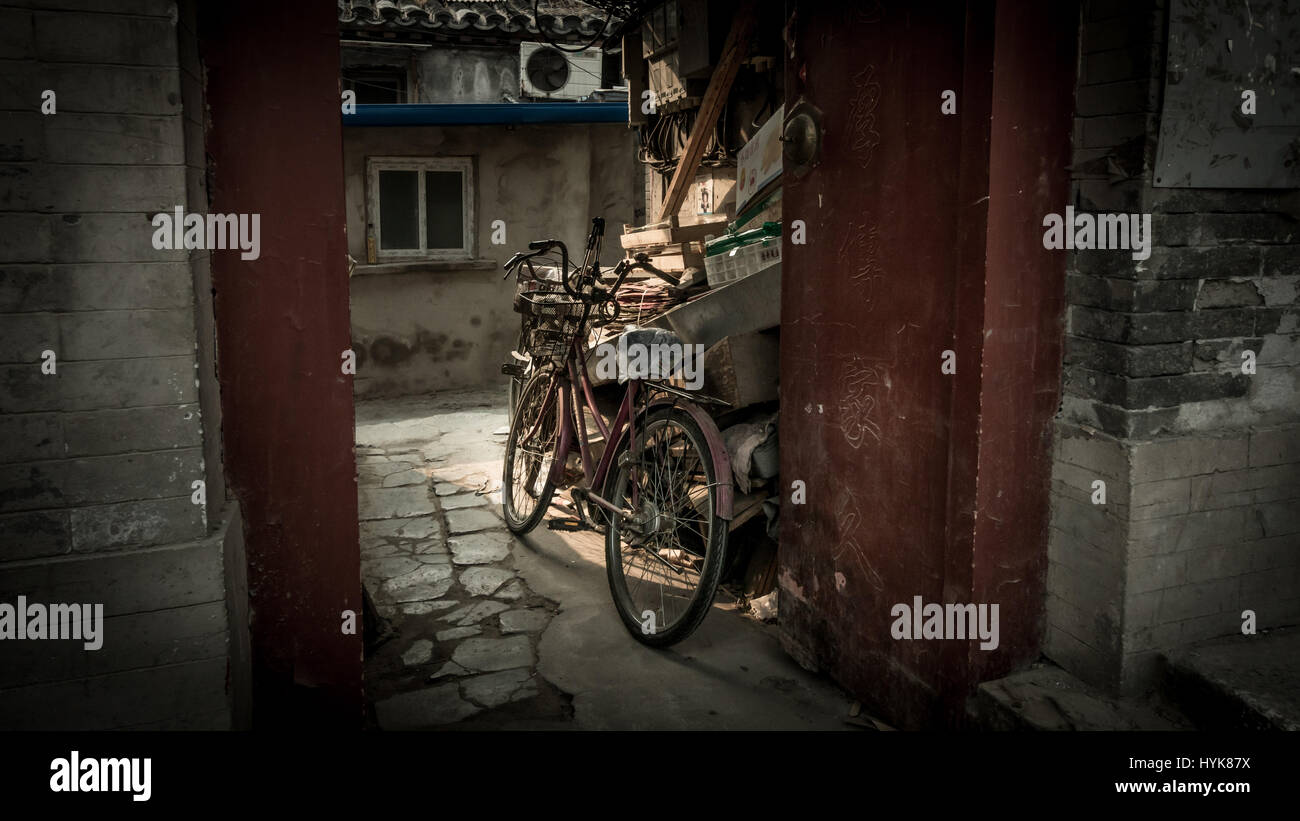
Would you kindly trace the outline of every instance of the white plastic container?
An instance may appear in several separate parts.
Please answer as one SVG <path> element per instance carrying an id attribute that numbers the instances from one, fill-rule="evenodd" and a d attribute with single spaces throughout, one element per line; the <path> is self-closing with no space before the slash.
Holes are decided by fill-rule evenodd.
<path id="1" fill-rule="evenodd" d="M 716 288 L 756 273 L 770 266 L 781 262 L 781 238 L 774 238 L 737 247 L 719 254 L 707 256 L 705 260 L 707 280 L 711 288 Z"/>

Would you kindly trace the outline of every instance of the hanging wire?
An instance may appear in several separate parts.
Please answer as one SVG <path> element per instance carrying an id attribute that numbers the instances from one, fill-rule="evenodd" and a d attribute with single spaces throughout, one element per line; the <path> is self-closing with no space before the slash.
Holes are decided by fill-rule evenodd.
<path id="1" fill-rule="evenodd" d="M 563 52 L 574 53 L 585 51 L 592 47 L 605 33 L 612 18 L 612 13 L 608 12 L 600 30 L 585 44 L 576 48 L 565 48 L 552 40 L 540 23 L 539 10 L 539 0 L 534 0 L 533 4 L 534 18 L 534 24 L 542 38 L 551 46 Z"/>
<path id="2" fill-rule="evenodd" d="M 698 112 L 693 110 L 659 114 L 653 123 L 638 128 L 638 160 L 663 174 L 670 174 L 675 170 Z M 700 164 L 709 167 L 729 167 L 734 165 L 734 152 L 727 148 L 724 141 L 727 113 L 725 108 L 722 117 L 714 126 Z"/>
<path id="3" fill-rule="evenodd" d="M 355 87 L 363 87 L 395 93 L 399 97 L 405 96 L 407 92 L 407 84 L 404 79 L 391 85 L 384 85 L 348 77 L 346 75 L 342 78 L 353 85 L 355 91 Z M 395 81 L 399 78 L 394 77 Z"/>

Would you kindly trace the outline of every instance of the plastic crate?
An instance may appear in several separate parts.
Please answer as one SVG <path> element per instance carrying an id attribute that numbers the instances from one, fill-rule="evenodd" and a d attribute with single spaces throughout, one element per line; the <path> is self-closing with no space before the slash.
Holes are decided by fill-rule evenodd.
<path id="1" fill-rule="evenodd" d="M 781 224 L 777 222 L 768 222 L 757 228 L 737 234 L 729 234 L 710 241 L 706 244 L 705 266 L 707 278 L 712 289 L 751 275 L 781 261 Z"/>
<path id="2" fill-rule="evenodd" d="M 742 245 L 736 245 L 705 258 L 707 280 L 711 288 L 716 288 L 731 282 L 747 277 L 781 261 L 781 241 L 779 237 L 760 240 Z"/>

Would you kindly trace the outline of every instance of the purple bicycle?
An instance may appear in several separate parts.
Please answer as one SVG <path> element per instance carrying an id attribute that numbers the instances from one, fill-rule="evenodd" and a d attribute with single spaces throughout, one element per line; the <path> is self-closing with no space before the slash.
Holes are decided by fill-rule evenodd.
<path id="1" fill-rule="evenodd" d="M 650 646 L 670 646 L 691 634 L 709 612 L 723 568 L 733 501 L 730 461 L 717 427 L 699 403 L 713 401 L 674 386 L 667 379 L 627 378 L 619 411 L 609 423 L 598 408 L 586 366 L 585 351 L 588 331 L 618 318 L 616 294 L 629 272 L 637 267 L 658 273 L 645 259 L 623 260 L 611 270 L 612 282 L 602 279 L 598 261 L 605 222 L 597 217 L 593 222 L 582 264 L 570 270 L 566 246 L 554 239 L 530 243 L 530 254 L 516 254 L 506 265 L 512 271 L 537 256 L 559 248 L 562 293 L 534 291 L 522 298 L 551 322 L 534 330 L 528 347 L 536 368 L 520 392 L 506 444 L 502 492 L 504 517 L 511 532 L 525 535 L 543 519 L 556 488 L 569 489 L 582 518 L 605 526 L 606 570 L 613 599 L 623 624 L 636 639 Z M 662 330 L 628 329 L 620 336 L 619 351 L 674 339 Z M 582 405 L 591 413 L 604 446 L 596 457 Z M 577 450 L 581 465 L 568 470 L 569 455 Z"/>

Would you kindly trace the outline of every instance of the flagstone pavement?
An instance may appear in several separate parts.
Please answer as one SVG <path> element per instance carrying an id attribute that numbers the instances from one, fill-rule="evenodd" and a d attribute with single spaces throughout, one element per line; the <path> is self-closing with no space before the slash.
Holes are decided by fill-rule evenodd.
<path id="1" fill-rule="evenodd" d="M 851 701 L 829 681 L 799 668 L 780 648 L 775 630 L 720 603 L 695 635 L 667 651 L 645 648 L 628 635 L 614 611 L 603 569 L 603 538 L 595 532 L 563 533 L 541 527 L 522 539 L 513 538 L 501 520 L 499 489 L 507 420 L 503 391 L 456 391 L 429 397 L 358 401 L 356 446 L 362 580 L 385 626 L 379 645 L 368 650 L 364 672 L 373 725 L 386 730 L 531 728 L 704 729 L 776 728 L 844 729 Z"/>

